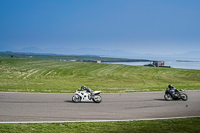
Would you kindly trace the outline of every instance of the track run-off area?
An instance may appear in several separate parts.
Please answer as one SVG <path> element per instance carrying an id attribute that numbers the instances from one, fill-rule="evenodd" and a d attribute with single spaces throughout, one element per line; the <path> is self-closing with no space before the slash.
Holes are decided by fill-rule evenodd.
<path id="1" fill-rule="evenodd" d="M 102 102 L 100 103 L 89 102 L 79 103 L 73 103 L 72 100 L 73 93 L 24 93 L 0 92 L 0 123 L 21 123 L 25 122 L 29 123 L 33 122 L 68 122 L 91 121 L 118 121 L 150 119 L 159 119 L 172 118 L 191 117 L 200 116 L 200 90 L 193 90 L 184 92 L 189 96 L 187 101 L 178 100 L 172 101 L 168 101 L 164 100 L 164 92 L 150 92 L 128 93 L 102 93 Z"/>

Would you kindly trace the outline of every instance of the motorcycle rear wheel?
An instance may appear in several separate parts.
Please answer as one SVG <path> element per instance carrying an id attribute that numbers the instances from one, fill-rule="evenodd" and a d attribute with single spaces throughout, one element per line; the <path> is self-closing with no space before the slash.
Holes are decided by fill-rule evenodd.
<path id="1" fill-rule="evenodd" d="M 181 98 L 183 101 L 187 101 L 188 97 L 185 93 L 183 93 L 181 94 Z"/>
<path id="2" fill-rule="evenodd" d="M 94 102 L 96 103 L 100 103 L 102 101 L 102 97 L 99 95 L 95 95 L 93 99 Z"/>
<path id="3" fill-rule="evenodd" d="M 76 103 L 80 102 L 81 101 L 81 97 L 77 95 L 75 95 L 72 97 L 72 101 Z"/>
<path id="4" fill-rule="evenodd" d="M 165 100 L 170 101 L 172 100 L 172 98 L 170 94 L 165 94 L 164 96 Z"/>

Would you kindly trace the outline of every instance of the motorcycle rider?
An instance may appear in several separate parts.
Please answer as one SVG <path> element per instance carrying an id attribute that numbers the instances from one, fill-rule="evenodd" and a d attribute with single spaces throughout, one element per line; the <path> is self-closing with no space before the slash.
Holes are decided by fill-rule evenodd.
<path id="1" fill-rule="evenodd" d="M 91 98 L 89 99 L 93 98 L 93 90 L 92 90 L 84 85 L 82 85 L 81 88 L 81 90 L 85 90 L 91 94 Z"/>
<path id="2" fill-rule="evenodd" d="M 170 91 L 170 92 L 172 95 L 172 97 L 176 96 L 176 93 L 179 92 L 177 89 L 170 84 L 169 83 L 168 87 Z"/>

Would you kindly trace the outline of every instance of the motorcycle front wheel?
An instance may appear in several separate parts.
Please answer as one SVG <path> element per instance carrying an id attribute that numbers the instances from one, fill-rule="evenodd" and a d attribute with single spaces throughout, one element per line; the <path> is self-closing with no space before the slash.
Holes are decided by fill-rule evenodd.
<path id="1" fill-rule="evenodd" d="M 170 101 L 172 100 L 172 98 L 170 94 L 165 94 L 164 96 L 165 100 Z"/>
<path id="2" fill-rule="evenodd" d="M 75 95 L 72 97 L 72 101 L 76 103 L 80 102 L 81 101 L 81 97 L 79 95 Z"/>
<path id="3" fill-rule="evenodd" d="M 93 99 L 94 102 L 96 103 L 100 103 L 102 101 L 102 97 L 99 95 L 95 95 Z"/>
<path id="4" fill-rule="evenodd" d="M 187 101 L 188 97 L 185 93 L 183 93 L 181 94 L 181 98 L 183 101 Z"/>

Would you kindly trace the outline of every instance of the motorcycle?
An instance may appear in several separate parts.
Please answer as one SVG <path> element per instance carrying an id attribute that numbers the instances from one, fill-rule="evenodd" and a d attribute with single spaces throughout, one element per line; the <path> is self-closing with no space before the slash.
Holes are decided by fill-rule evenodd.
<path id="1" fill-rule="evenodd" d="M 165 100 L 169 101 L 174 100 L 178 100 L 182 99 L 183 101 L 187 101 L 188 97 L 187 94 L 183 93 L 185 91 L 182 89 L 178 91 L 178 90 L 174 92 L 169 90 L 169 88 L 167 88 L 165 92 L 164 99 L 165 97 Z"/>
<path id="2" fill-rule="evenodd" d="M 75 94 L 72 98 L 72 101 L 76 103 L 81 102 L 85 102 L 94 101 L 96 103 L 100 103 L 102 100 L 102 98 L 99 94 L 102 92 L 100 91 L 95 91 L 93 92 L 93 96 L 91 96 L 91 94 L 85 90 L 84 91 L 77 89 L 79 90 L 76 90 Z"/>

